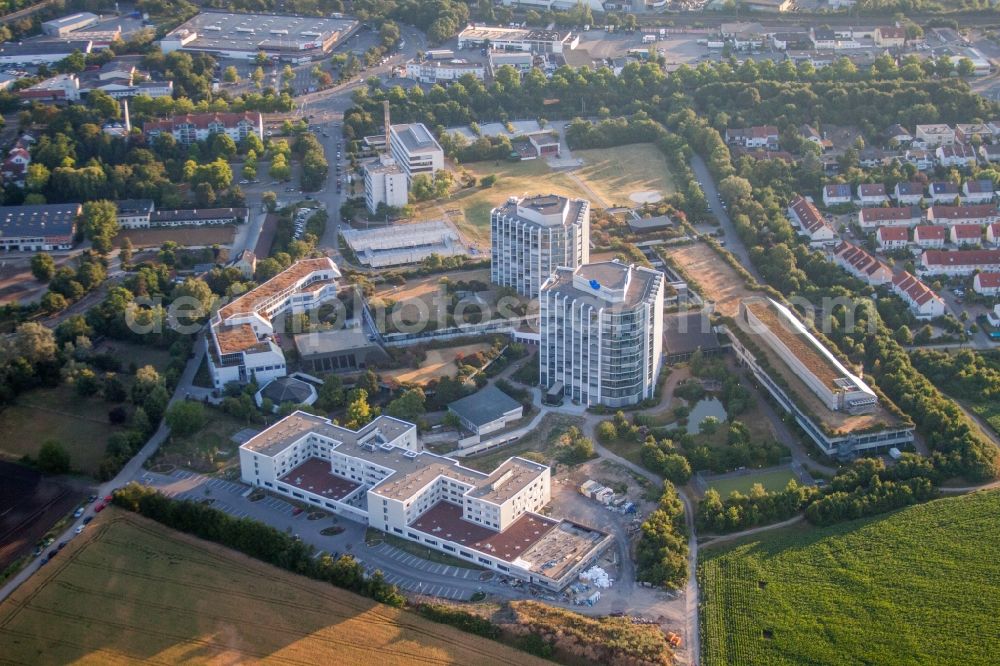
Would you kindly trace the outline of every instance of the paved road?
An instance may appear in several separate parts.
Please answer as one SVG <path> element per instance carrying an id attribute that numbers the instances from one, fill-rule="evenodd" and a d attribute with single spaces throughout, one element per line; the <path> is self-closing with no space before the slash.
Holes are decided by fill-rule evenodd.
<path id="1" fill-rule="evenodd" d="M 132 458 L 113 479 L 100 485 L 94 492 L 100 497 L 110 494 L 114 489 L 126 484 L 138 475 L 146 461 L 154 455 L 169 433 L 169 429 L 163 421 L 137 455 Z M 195 340 L 195 353 L 188 363 L 171 398 L 170 405 L 176 401 L 184 399 L 184 386 L 190 385 L 205 353 L 200 334 Z M 38 569 L 40 560 L 30 563 L 0 589 L 0 601 L 4 600 Z M 82 525 L 84 518 L 93 513 L 94 505 L 90 505 L 83 516 L 73 521 L 62 534 L 55 538 L 56 542 L 72 539 L 78 526 Z"/>
<path id="2" fill-rule="evenodd" d="M 749 252 L 739 235 L 726 210 L 722 205 L 714 178 L 702 158 L 697 154 L 693 154 L 691 160 L 691 166 L 702 188 L 714 216 L 720 221 L 721 227 L 725 233 L 725 246 L 754 277 L 760 280 L 760 276 L 750 260 Z"/>

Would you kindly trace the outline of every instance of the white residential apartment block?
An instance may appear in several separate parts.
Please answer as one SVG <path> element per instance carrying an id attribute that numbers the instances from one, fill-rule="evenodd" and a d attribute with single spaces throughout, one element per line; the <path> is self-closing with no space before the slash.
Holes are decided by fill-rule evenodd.
<path id="1" fill-rule="evenodd" d="M 947 227 L 936 225 L 918 225 L 914 231 L 914 243 L 921 248 L 942 248 L 948 240 L 948 231 Z"/>
<path id="2" fill-rule="evenodd" d="M 662 359 L 664 286 L 665 278 L 661 272 L 616 262 L 600 262 L 573 268 L 558 268 L 543 285 L 540 297 L 540 383 L 545 390 L 562 390 L 563 395 L 586 406 L 601 404 L 610 407 L 631 405 L 653 396 Z"/>
<path id="3" fill-rule="evenodd" d="M 589 262 L 590 203 L 583 199 L 572 199 L 555 195 L 536 195 L 522 198 L 512 197 L 503 205 L 491 210 L 491 281 L 497 285 L 514 288 L 520 295 L 532 298 L 537 296 L 542 285 L 558 267 L 567 267 L 572 269 Z"/>
<path id="4" fill-rule="evenodd" d="M 975 205 L 950 206 L 946 205 L 934 205 L 927 209 L 926 216 L 928 223 L 949 225 L 960 224 L 970 224 L 987 225 L 998 221 L 998 210 L 996 206 L 991 204 L 979 204 Z"/>
<path id="5" fill-rule="evenodd" d="M 518 457 L 509 458 L 489 474 L 464 467 L 457 460 L 421 451 L 414 424 L 383 415 L 357 431 L 338 426 L 324 418 L 297 411 L 247 441 L 239 448 L 242 481 L 311 505 L 480 566 L 557 591 L 562 589 L 609 546 L 614 538 L 603 532 L 569 521 L 550 518 L 537 513 L 551 500 L 550 467 Z"/>
<path id="6" fill-rule="evenodd" d="M 407 175 L 391 157 L 382 154 L 379 159 L 365 166 L 364 172 L 365 186 L 365 198 L 368 211 L 374 214 L 380 204 L 400 209 L 408 204 L 408 188 Z"/>
<path id="7" fill-rule="evenodd" d="M 973 290 L 979 294 L 989 296 L 997 296 L 1000 292 L 1000 272 L 981 272 L 974 275 L 973 286 Z"/>
<path id="8" fill-rule="evenodd" d="M 481 63 L 458 59 L 441 60 L 437 59 L 426 59 L 428 60 L 410 62 L 406 64 L 406 77 L 423 83 L 449 83 L 457 80 L 466 75 L 470 75 L 479 80 L 484 80 L 485 66 Z"/>
<path id="9" fill-rule="evenodd" d="M 901 182 L 896 184 L 894 190 L 893 197 L 899 206 L 908 205 L 919 205 L 922 201 L 925 185 L 920 182 Z"/>
<path id="10" fill-rule="evenodd" d="M 979 180 L 969 180 L 964 182 L 962 188 L 962 201 L 967 204 L 983 204 L 992 202 L 995 196 L 995 187 L 992 180 L 988 179 L 983 179 Z"/>
<path id="11" fill-rule="evenodd" d="M 904 271 L 893 278 L 892 291 L 905 301 L 918 319 L 931 319 L 943 315 L 945 311 L 945 304 L 939 295 L 934 292 L 918 278 L 906 271 Z"/>
<path id="12" fill-rule="evenodd" d="M 915 129 L 915 140 L 922 142 L 928 147 L 934 148 L 944 145 L 952 145 L 955 141 L 955 132 L 951 127 L 945 124 L 929 124 L 927 125 L 917 125 Z"/>
<path id="13" fill-rule="evenodd" d="M 262 385 L 270 380 L 287 375 L 284 353 L 275 341 L 272 318 L 284 312 L 299 313 L 318 307 L 322 302 L 336 297 L 340 271 L 331 259 L 325 257 L 298 261 L 258 287 L 242 295 L 218 310 L 211 320 L 211 335 L 206 337 L 208 367 L 215 387 L 220 388 L 231 382 L 245 384 L 253 380 Z"/>
<path id="14" fill-rule="evenodd" d="M 408 182 L 412 182 L 413 177 L 419 174 L 425 174 L 432 177 L 434 173 L 444 167 L 444 152 L 431 132 L 422 123 L 394 125 L 390 125 L 390 146 L 391 156 L 406 175 Z"/>
<path id="15" fill-rule="evenodd" d="M 163 120 L 155 120 L 144 123 L 143 131 L 146 137 L 151 140 L 164 133 L 172 134 L 177 142 L 187 145 L 197 141 L 205 141 L 216 133 L 225 133 L 237 143 L 251 134 L 256 134 L 259 139 L 264 139 L 263 118 L 260 112 L 208 113 L 182 115 Z"/>

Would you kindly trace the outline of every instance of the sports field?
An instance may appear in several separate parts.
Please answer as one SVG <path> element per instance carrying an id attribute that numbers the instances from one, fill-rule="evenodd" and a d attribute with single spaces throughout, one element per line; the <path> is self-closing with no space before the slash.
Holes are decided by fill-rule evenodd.
<path id="1" fill-rule="evenodd" d="M 32 664 L 206 663 L 237 664 L 262 661 L 290 664 L 539 664 L 546 663 L 508 647 L 424 619 L 409 612 L 384 606 L 337 588 L 297 576 L 175 532 L 134 515 L 111 508 L 0 607 L 0 658 L 6 662 Z"/>
<path id="2" fill-rule="evenodd" d="M 960 664 L 964 666 L 996 664 L 1000 639 L 996 626 L 1000 610 L 1000 531 L 996 527 L 1000 508 L 1000 490 L 944 499 L 902 510 L 888 516 L 819 529 L 789 529 L 765 533 L 722 550 L 704 549 L 699 569 L 702 593 L 703 665 L 747 665 Z"/>
<path id="3" fill-rule="evenodd" d="M 746 495 L 754 484 L 759 483 L 763 485 L 766 490 L 774 492 L 784 490 L 790 480 L 799 480 L 789 467 L 778 469 L 752 471 L 747 475 L 716 479 L 706 479 L 707 487 L 716 489 L 723 499 L 735 490 Z"/>
<path id="4" fill-rule="evenodd" d="M 676 189 L 667 163 L 661 151 L 652 143 L 639 143 L 604 149 L 573 150 L 573 157 L 583 159 L 584 165 L 573 173 L 592 191 L 609 206 L 628 206 L 633 207 L 646 201 L 655 201 L 674 193 Z"/>

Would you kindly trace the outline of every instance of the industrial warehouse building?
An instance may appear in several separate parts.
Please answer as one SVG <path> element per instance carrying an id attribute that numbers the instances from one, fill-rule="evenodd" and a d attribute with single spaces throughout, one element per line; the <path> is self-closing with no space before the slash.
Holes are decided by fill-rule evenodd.
<path id="1" fill-rule="evenodd" d="M 0 206 L 0 250 L 15 251 L 47 251 L 71 248 L 78 218 L 82 211 L 82 206 L 78 202 L 68 204 L 52 204 L 9 206 Z"/>
<path id="2" fill-rule="evenodd" d="M 541 54 L 548 53 L 562 53 L 576 48 L 579 44 L 579 36 L 567 30 L 547 30 L 528 28 L 515 28 L 499 26 L 470 25 L 458 34 L 458 48 L 480 48 L 489 45 L 492 49 L 528 52 Z"/>
<path id="3" fill-rule="evenodd" d="M 612 535 L 566 520 L 553 519 L 537 513 L 551 500 L 550 467 L 518 457 L 509 458 L 489 474 L 464 467 L 456 460 L 422 451 L 414 424 L 383 415 L 356 431 L 333 424 L 330 420 L 297 411 L 247 441 L 239 448 L 242 481 L 311 505 L 483 567 L 556 591 L 561 590 L 613 543 Z"/>
<path id="4" fill-rule="evenodd" d="M 359 22 L 352 18 L 327 18 L 264 14 L 241 14 L 215 11 L 200 13 L 166 35 L 160 42 L 164 54 L 174 51 L 203 52 L 221 58 L 254 59 L 260 51 L 275 59 L 303 62 L 322 57 L 353 34 L 359 27 Z"/>
<path id="5" fill-rule="evenodd" d="M 415 223 L 398 224 L 370 229 L 344 229 L 341 234 L 354 253 L 359 263 L 374 268 L 380 268 L 421 262 L 432 254 L 447 257 L 465 255 L 468 251 L 455 227 L 449 221 L 438 220 Z"/>

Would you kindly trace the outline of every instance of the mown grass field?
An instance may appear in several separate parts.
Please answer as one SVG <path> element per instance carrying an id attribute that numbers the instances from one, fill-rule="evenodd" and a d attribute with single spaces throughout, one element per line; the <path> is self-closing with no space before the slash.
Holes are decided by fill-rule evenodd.
<path id="1" fill-rule="evenodd" d="M 110 509 L 0 607 L 0 651 L 4 662 L 39 664 L 198 663 L 243 663 L 263 661 L 294 664 L 533 664 L 545 663 L 515 649 L 426 620 L 410 612 L 384 606 L 337 588 L 297 576 L 172 531 L 137 516 Z"/>
<path id="2" fill-rule="evenodd" d="M 1000 608 L 1000 530 L 996 529 L 1000 506 L 1000 490 L 944 499 L 902 510 L 886 517 L 854 522 L 823 529 L 773 531 L 720 550 L 704 549 L 699 569 L 702 592 L 703 663 L 707 666 L 740 665 L 960 664 L 964 666 L 996 664 L 1000 642 L 997 625 Z"/>
<path id="3" fill-rule="evenodd" d="M 70 454 L 72 468 L 91 476 L 96 474 L 105 451 L 108 436 L 121 428 L 110 424 L 107 415 L 112 405 L 96 397 L 82 398 L 76 395 L 72 386 L 64 384 L 54 388 L 36 388 L 19 395 L 15 403 L 0 410 L 0 456 L 16 461 L 25 455 L 36 457 L 43 443 L 50 439 L 60 442 Z"/>
<path id="4" fill-rule="evenodd" d="M 668 165 L 661 151 L 652 143 L 639 143 L 604 149 L 573 150 L 573 156 L 584 160 L 584 166 L 575 172 L 580 179 L 609 205 L 636 206 L 637 202 L 630 198 L 632 194 L 643 192 L 658 192 L 663 198 L 677 191 Z"/>
<path id="5" fill-rule="evenodd" d="M 759 483 L 763 485 L 766 490 L 774 492 L 784 490 L 790 480 L 799 480 L 789 467 L 775 470 L 755 471 L 747 475 L 722 479 L 707 480 L 708 487 L 716 489 L 724 499 L 732 492 L 736 490 L 746 495 L 754 484 Z"/>

